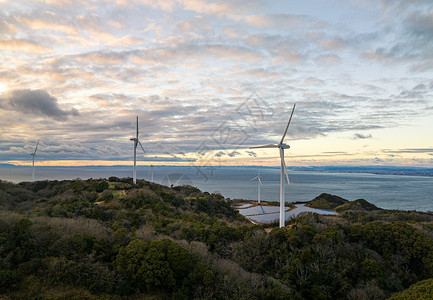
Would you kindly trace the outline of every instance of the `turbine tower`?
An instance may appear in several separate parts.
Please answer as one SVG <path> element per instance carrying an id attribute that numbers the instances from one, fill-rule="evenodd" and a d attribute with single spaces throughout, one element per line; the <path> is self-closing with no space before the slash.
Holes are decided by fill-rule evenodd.
<path id="1" fill-rule="evenodd" d="M 255 177 L 250 180 L 250 182 L 256 179 L 258 180 L 258 204 L 260 204 L 261 187 L 261 185 L 262 185 L 260 173 L 260 169 L 259 168 L 258 174 L 259 175 Z"/>
<path id="2" fill-rule="evenodd" d="M 149 181 L 153 182 L 154 179 L 153 174 L 153 167 L 155 166 L 151 165 L 150 164 L 149 177 Z"/>
<path id="3" fill-rule="evenodd" d="M 139 137 L 138 120 L 138 115 L 136 118 L 136 137 L 129 140 L 134 141 L 134 158 L 133 175 L 133 183 L 136 184 L 136 149 L 139 144 L 143 151 L 143 153 L 145 153 L 144 149 L 140 141 L 139 142 Z"/>
<path id="4" fill-rule="evenodd" d="M 284 173 L 288 184 L 290 184 L 290 181 L 288 175 L 284 158 L 284 149 L 288 149 L 291 147 L 283 143 L 295 109 L 296 103 L 294 103 L 292 111 L 288 123 L 279 144 L 272 144 L 260 146 L 250 147 L 250 149 L 265 148 L 278 148 L 279 150 L 281 163 L 280 184 L 280 212 L 279 227 L 281 228 L 285 226 L 285 192 Z"/>
<path id="5" fill-rule="evenodd" d="M 34 152 L 29 155 L 32 155 L 32 182 L 36 181 L 35 180 L 35 155 L 37 158 L 36 152 L 38 147 L 39 141 L 38 139 Z"/>

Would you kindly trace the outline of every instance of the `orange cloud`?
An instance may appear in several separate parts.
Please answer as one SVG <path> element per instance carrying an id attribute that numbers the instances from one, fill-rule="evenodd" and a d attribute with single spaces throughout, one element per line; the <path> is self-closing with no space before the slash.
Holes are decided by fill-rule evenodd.
<path id="1" fill-rule="evenodd" d="M 38 44 L 32 41 L 30 41 L 22 39 L 7 39 L 5 40 L 1 40 L 0 43 L 0 50 L 18 51 L 23 52 L 30 53 L 34 53 L 41 54 L 53 51 L 52 49 Z"/>

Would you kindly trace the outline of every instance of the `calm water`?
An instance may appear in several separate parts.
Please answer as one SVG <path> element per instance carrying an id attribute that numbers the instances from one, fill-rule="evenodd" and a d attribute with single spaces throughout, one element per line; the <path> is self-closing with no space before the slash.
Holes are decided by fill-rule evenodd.
<path id="1" fill-rule="evenodd" d="M 354 173 L 324 173 L 289 171 L 291 184 L 286 186 L 286 201 L 292 202 L 299 201 L 308 201 L 322 193 L 329 193 L 351 200 L 362 198 L 382 208 L 427 211 L 433 211 L 433 177 L 385 175 Z M 154 167 L 154 182 L 169 185 L 190 184 L 208 192 L 219 192 L 226 197 L 257 200 L 257 181 L 249 182 L 249 180 L 257 175 L 257 169 L 249 167 L 224 167 L 212 169 L 208 168 L 182 167 Z M 109 176 L 126 177 L 132 177 L 132 167 L 38 167 L 36 171 L 36 180 L 55 179 L 59 180 L 66 179 L 108 178 Z M 269 168 L 261 168 L 260 172 L 262 177 L 261 200 L 266 201 L 279 201 L 279 169 Z M 0 179 L 14 182 L 31 181 L 31 168 L 21 167 L 0 167 Z M 149 179 L 149 167 L 137 167 L 137 177 L 143 179 Z"/>

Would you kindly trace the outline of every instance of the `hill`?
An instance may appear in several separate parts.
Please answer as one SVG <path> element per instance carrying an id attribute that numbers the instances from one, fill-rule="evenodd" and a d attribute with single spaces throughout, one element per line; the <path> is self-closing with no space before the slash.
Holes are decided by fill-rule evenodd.
<path id="1" fill-rule="evenodd" d="M 318 196 L 312 200 L 308 202 L 307 202 L 306 206 L 314 208 L 323 209 L 334 209 L 339 206 L 340 206 L 349 202 L 349 201 L 338 196 L 333 195 L 325 193 L 322 193 L 322 194 Z"/>
<path id="2" fill-rule="evenodd" d="M 25 182 L 17 184 L 0 181 L 0 298 L 15 299 L 241 299 L 384 299 L 422 280 L 433 277 L 433 215 L 426 213 L 379 210 L 343 210 L 338 216 L 328 217 L 310 214 L 288 220 L 285 228 L 274 227 L 268 234 L 264 225 L 253 225 L 242 217 L 232 206 L 233 202 L 220 195 L 203 192 L 192 186 L 176 186 L 171 188 L 142 180 L 132 186 L 130 178 L 111 177 L 106 179 Z M 339 204 L 337 196 L 332 196 L 331 205 Z"/>
<path id="3" fill-rule="evenodd" d="M 358 200 L 348 202 L 348 203 L 339 206 L 335 208 L 335 211 L 340 213 L 344 211 L 353 210 L 359 210 L 370 211 L 377 210 L 381 209 L 379 208 L 373 204 L 370 203 L 364 199 L 356 199 Z"/>

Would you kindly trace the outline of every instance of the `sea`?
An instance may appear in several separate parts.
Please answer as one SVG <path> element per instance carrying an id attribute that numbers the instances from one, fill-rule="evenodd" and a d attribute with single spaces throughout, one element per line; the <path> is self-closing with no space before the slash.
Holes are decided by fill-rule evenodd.
<path id="1" fill-rule="evenodd" d="M 285 196 L 286 202 L 305 202 L 313 199 L 322 193 L 327 193 L 339 196 L 348 200 L 364 199 L 381 208 L 390 209 L 425 211 L 433 211 L 433 176 L 382 175 L 365 173 L 341 173 L 289 170 L 290 184 L 285 186 Z M 150 166 L 137 166 L 137 179 L 150 180 L 153 172 L 153 181 L 167 186 L 188 184 L 210 193 L 219 193 L 227 198 L 236 199 L 257 200 L 258 188 L 257 180 L 249 181 L 258 175 L 258 167 L 208 167 L 186 166 L 182 167 L 164 166 L 154 166 L 152 172 Z M 35 176 L 36 180 L 57 180 L 99 178 L 107 178 L 113 175 L 120 178 L 127 177 L 132 177 L 132 166 L 100 167 L 41 167 L 36 167 Z M 261 184 L 261 201 L 279 201 L 280 169 L 273 167 L 260 167 Z M 16 183 L 24 181 L 31 181 L 32 171 L 31 167 L 7 167 L 0 167 L 0 179 Z"/>

